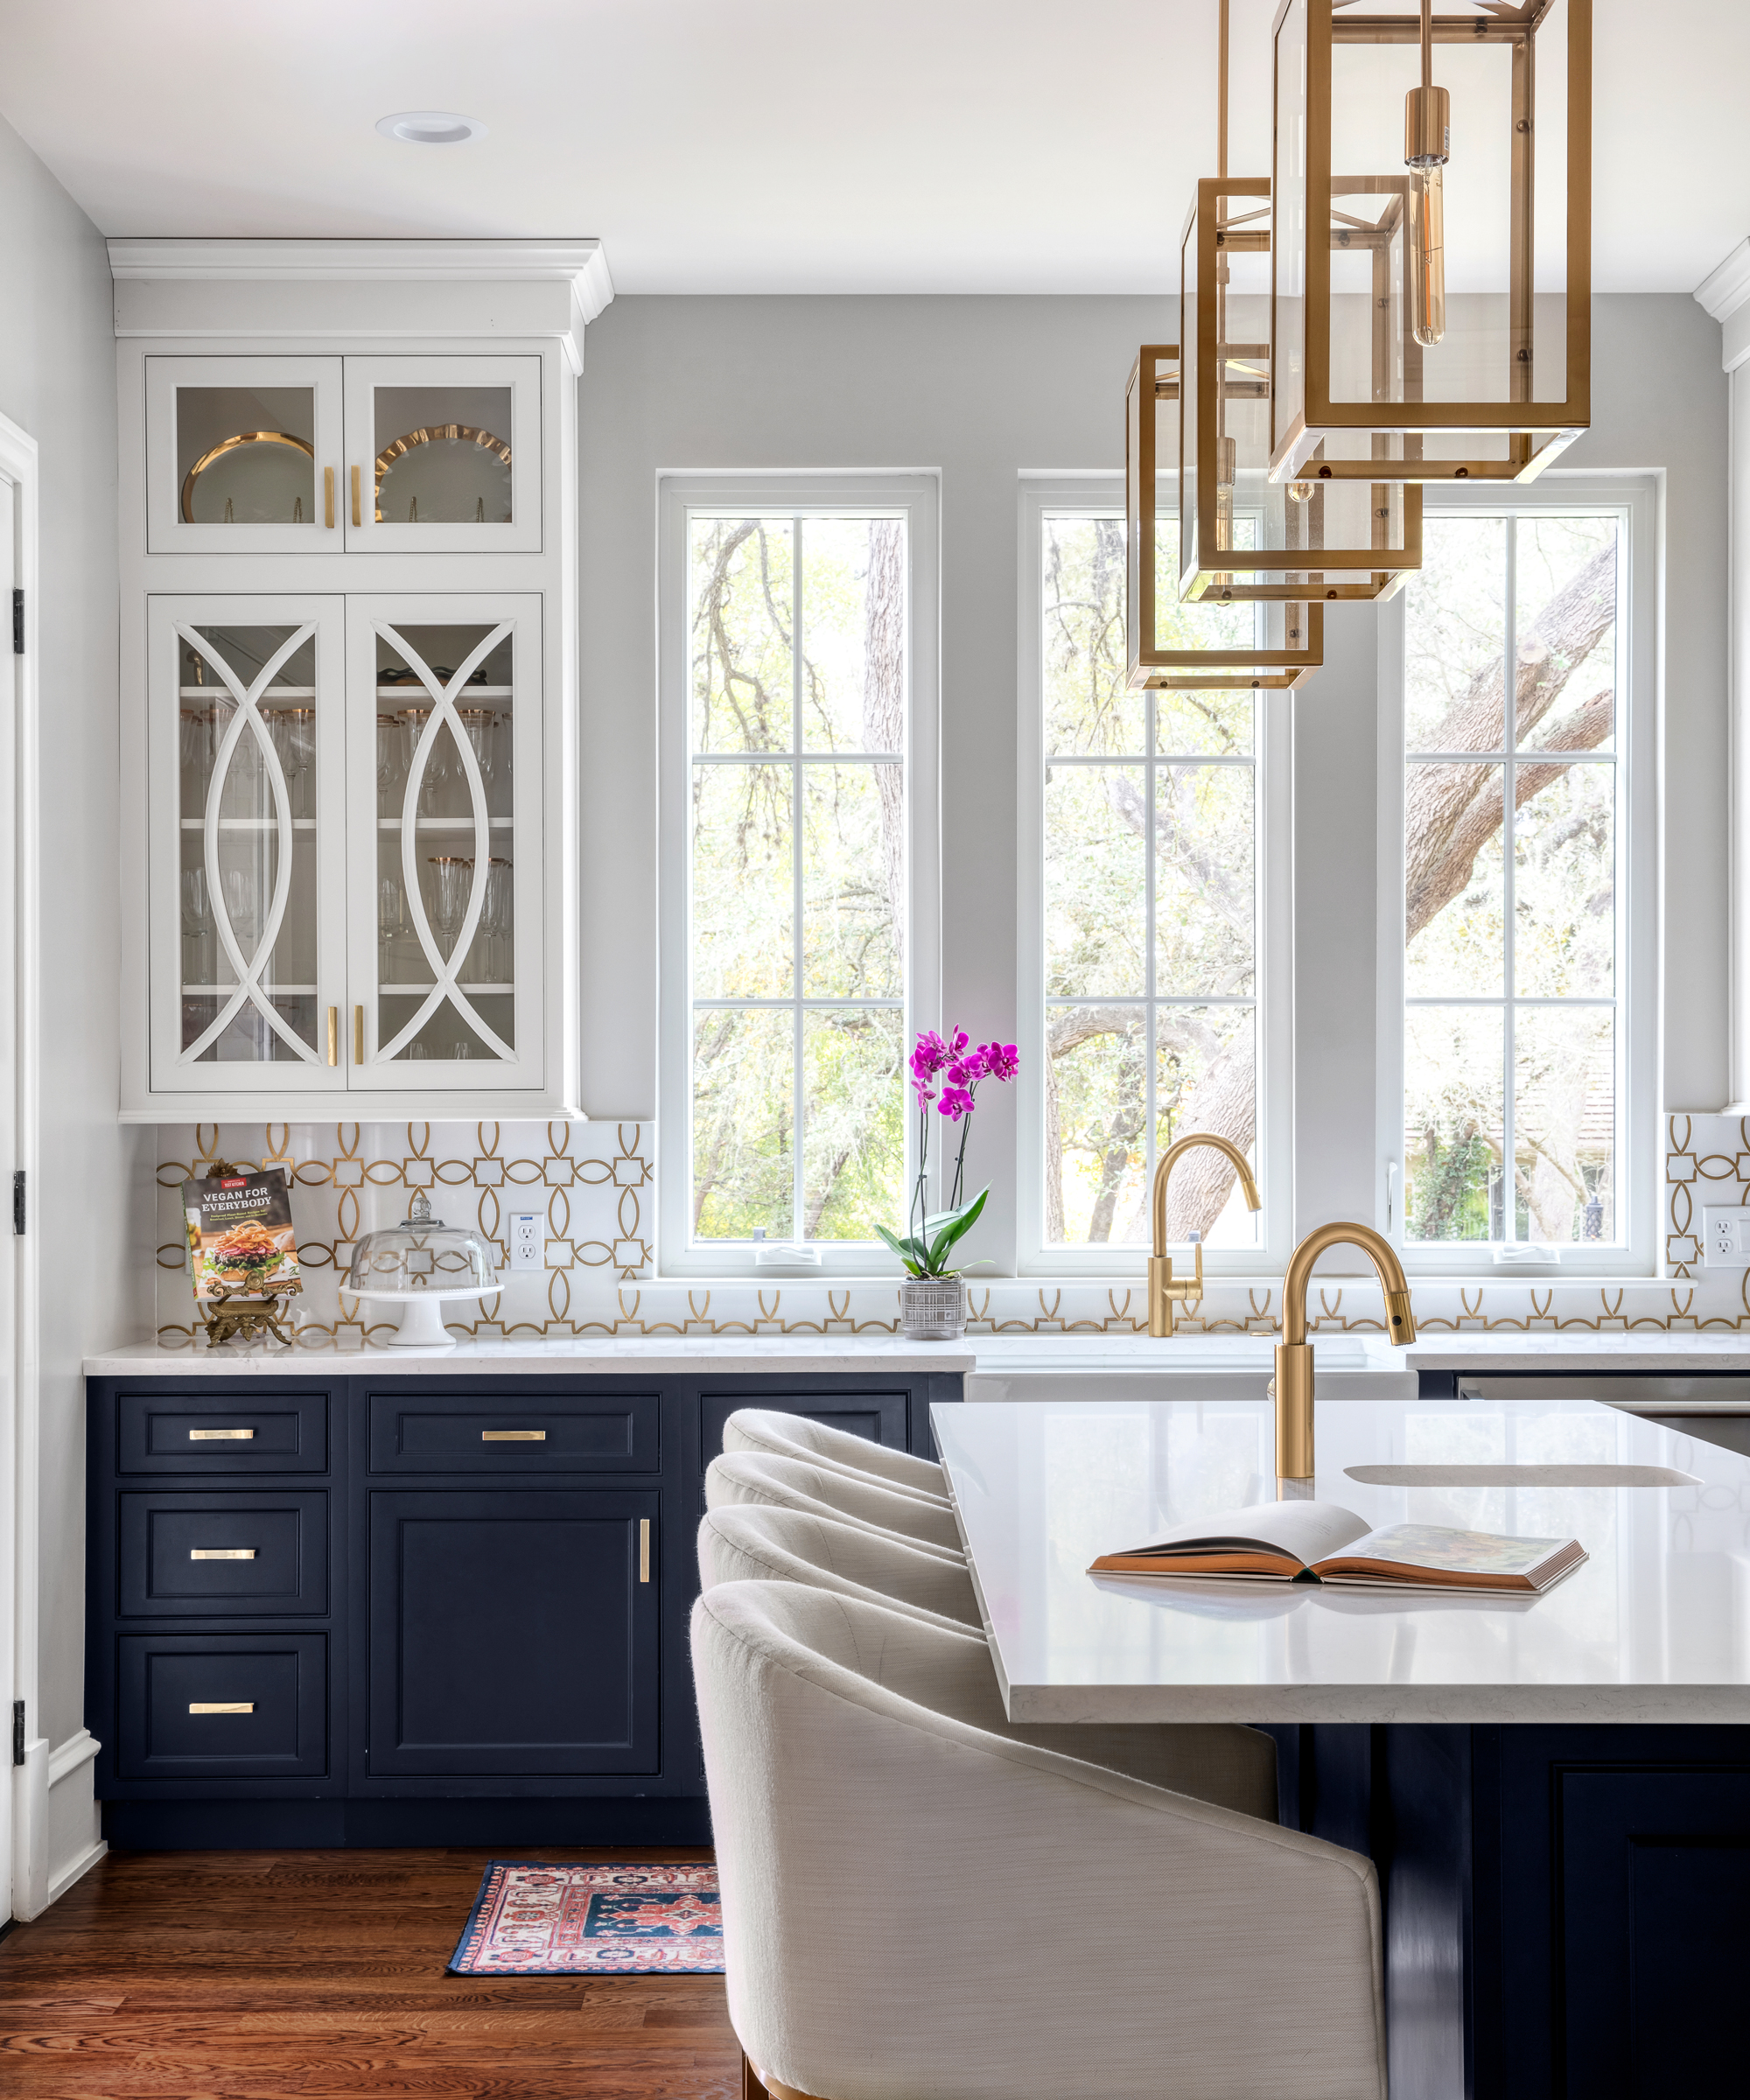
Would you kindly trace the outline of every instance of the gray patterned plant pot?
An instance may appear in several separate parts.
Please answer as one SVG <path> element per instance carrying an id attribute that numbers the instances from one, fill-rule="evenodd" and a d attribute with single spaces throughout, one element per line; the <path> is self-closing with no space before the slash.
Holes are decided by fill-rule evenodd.
<path id="1" fill-rule="evenodd" d="M 923 1340 L 958 1340 L 964 1333 L 968 1314 L 966 1284 L 961 1277 L 947 1278 L 907 1278 L 900 1284 L 900 1330 L 905 1338 Z"/>

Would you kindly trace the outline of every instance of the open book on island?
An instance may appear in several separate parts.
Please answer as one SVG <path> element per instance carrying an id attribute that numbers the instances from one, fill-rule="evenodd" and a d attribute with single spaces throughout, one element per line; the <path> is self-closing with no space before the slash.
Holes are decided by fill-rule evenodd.
<path id="1" fill-rule="evenodd" d="M 1182 1578 L 1203 1577 L 1394 1588 L 1410 1587 L 1530 1594 L 1544 1592 L 1588 1557 L 1577 1540 L 1507 1536 L 1418 1523 L 1397 1523 L 1375 1529 L 1341 1506 L 1314 1501 L 1285 1501 L 1222 1511 L 1176 1527 L 1151 1544 L 1098 1557 L 1087 1572 L 1091 1574 Z"/>

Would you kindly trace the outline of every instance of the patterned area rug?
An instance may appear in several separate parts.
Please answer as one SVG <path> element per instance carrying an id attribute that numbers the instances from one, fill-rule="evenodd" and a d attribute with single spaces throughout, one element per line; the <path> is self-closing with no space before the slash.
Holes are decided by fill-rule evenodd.
<path id="1" fill-rule="evenodd" d="M 497 1860 L 488 1865 L 472 1914 L 448 1968 L 451 1973 L 475 1975 L 622 1973 L 722 1974 L 724 1967 L 717 1867 L 712 1864 L 552 1864 Z"/>

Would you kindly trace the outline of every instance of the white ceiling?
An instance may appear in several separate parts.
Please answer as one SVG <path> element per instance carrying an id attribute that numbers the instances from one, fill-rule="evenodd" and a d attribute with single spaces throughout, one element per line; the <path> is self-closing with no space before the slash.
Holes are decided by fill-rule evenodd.
<path id="1" fill-rule="evenodd" d="M 1152 292 L 1168 288 L 1192 180 L 1214 170 L 1214 0 L 0 0 L 0 109 L 108 235 L 599 235 L 620 291 Z M 1745 0 L 1596 0 L 1595 281 L 1600 290 L 1689 291 L 1750 229 L 1742 84 L 1750 75 L 1750 4 Z M 1235 0 L 1235 172 L 1265 172 L 1270 0 Z M 490 136 L 455 149 L 407 146 L 376 135 L 379 116 L 417 108 L 454 108 L 484 120 Z"/>

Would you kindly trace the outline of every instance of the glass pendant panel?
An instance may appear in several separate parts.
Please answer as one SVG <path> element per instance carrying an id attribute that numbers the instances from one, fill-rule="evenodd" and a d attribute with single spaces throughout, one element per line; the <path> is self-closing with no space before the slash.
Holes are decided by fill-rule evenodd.
<path id="1" fill-rule="evenodd" d="M 1322 663 L 1322 606 L 1300 603 L 1182 603 L 1179 595 L 1178 444 L 1179 441 L 1179 346 L 1143 345 L 1130 375 L 1127 401 L 1126 452 L 1127 680 L 1130 690 L 1219 690 L 1293 689 Z M 1255 535 L 1259 521 L 1242 513 L 1236 528 L 1242 538 Z"/>
<path id="2" fill-rule="evenodd" d="M 1387 471 L 1397 480 L 1530 480 L 1586 426 L 1589 417 L 1591 0 L 1508 0 L 1493 10 L 1434 17 L 1431 69 L 1436 102 L 1423 97 L 1418 0 L 1370 0 L 1366 16 L 1349 15 L 1328 0 L 1284 0 L 1275 27 L 1276 178 L 1281 237 L 1275 262 L 1276 385 L 1270 471 L 1284 485 L 1311 475 L 1368 483 Z M 1411 144 L 1447 158 L 1410 166 Z M 1415 120 L 1433 108 L 1445 121 L 1436 127 Z"/>
<path id="3" fill-rule="evenodd" d="M 1271 480 L 1272 403 L 1270 181 L 1260 177 L 1200 181 L 1181 249 L 1180 595 L 1187 601 L 1315 603 L 1389 597 L 1421 563 L 1421 492 L 1398 480 L 1351 480 L 1324 472 L 1321 458 L 1292 483 Z"/>

